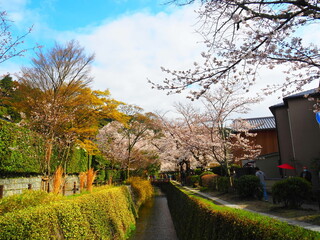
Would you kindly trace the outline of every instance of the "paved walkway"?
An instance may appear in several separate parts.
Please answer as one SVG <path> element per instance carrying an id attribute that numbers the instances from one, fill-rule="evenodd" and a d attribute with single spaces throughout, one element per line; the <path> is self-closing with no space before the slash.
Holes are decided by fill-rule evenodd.
<path id="1" fill-rule="evenodd" d="M 288 219 L 269 214 L 263 213 L 248 209 L 246 209 L 236 204 L 232 204 L 228 202 L 223 200 L 216 197 L 210 196 L 210 195 L 199 191 L 199 190 L 184 186 L 182 187 L 188 190 L 201 196 L 211 200 L 216 203 L 229 207 L 233 208 L 240 209 L 247 211 L 256 213 L 270 217 L 281 221 L 289 223 L 289 224 L 299 226 L 304 228 L 307 229 L 315 231 L 320 232 L 320 226 L 311 224 L 304 222 L 293 220 Z M 310 208 L 312 207 L 310 204 Z"/>

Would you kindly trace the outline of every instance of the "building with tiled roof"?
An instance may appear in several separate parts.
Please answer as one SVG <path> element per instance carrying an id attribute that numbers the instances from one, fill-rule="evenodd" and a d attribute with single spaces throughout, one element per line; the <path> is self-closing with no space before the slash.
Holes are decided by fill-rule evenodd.
<path id="1" fill-rule="evenodd" d="M 237 127 L 237 122 L 244 121 L 248 123 L 250 127 L 249 132 L 255 133 L 257 134 L 254 140 L 256 144 L 260 145 L 262 147 L 261 151 L 261 155 L 263 155 L 278 152 L 277 134 L 275 122 L 275 118 L 273 117 L 261 117 L 257 118 L 253 118 L 241 119 L 234 120 L 234 125 L 236 129 Z"/>
<path id="2" fill-rule="evenodd" d="M 237 125 L 244 121 L 249 124 L 249 132 L 257 134 L 253 139 L 254 143 L 261 146 L 261 151 L 260 155 L 255 159 L 248 159 L 242 161 L 242 165 L 246 165 L 246 163 L 253 162 L 255 166 L 257 166 L 261 169 L 267 174 L 268 178 L 278 178 L 280 177 L 279 173 L 279 169 L 277 167 L 279 164 L 278 143 L 277 138 L 277 133 L 275 121 L 275 117 L 260 117 L 254 118 L 240 119 L 234 120 L 234 130 L 237 131 Z M 237 155 L 241 155 L 241 151 L 239 152 L 234 152 L 235 158 Z"/>
<path id="3" fill-rule="evenodd" d="M 290 171 L 286 171 L 286 176 L 298 176 L 302 170 L 303 166 L 307 166 L 312 173 L 312 182 L 314 187 L 319 186 L 320 154 L 320 127 L 316 119 L 316 115 L 314 111 L 314 106 L 315 102 L 308 100 L 308 97 L 320 98 L 320 94 L 317 89 L 310 89 L 312 90 L 305 91 L 285 97 L 282 103 L 271 106 L 270 109 L 275 118 L 277 129 L 278 141 L 280 157 L 280 164 L 288 163 L 296 168 Z"/>
<path id="4" fill-rule="evenodd" d="M 251 118 L 243 119 L 245 120 L 253 127 L 249 130 L 253 131 L 266 130 L 276 129 L 275 120 L 273 116 L 271 117 L 267 117 Z"/>

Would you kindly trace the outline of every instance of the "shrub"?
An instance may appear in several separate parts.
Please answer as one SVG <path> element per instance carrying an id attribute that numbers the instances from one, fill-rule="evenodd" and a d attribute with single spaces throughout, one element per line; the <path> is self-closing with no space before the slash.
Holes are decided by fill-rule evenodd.
<path id="1" fill-rule="evenodd" d="M 229 177 L 224 176 L 220 176 L 216 178 L 215 177 L 216 184 L 215 182 L 215 187 L 217 191 L 222 192 L 228 192 L 230 187 L 230 181 Z"/>
<path id="2" fill-rule="evenodd" d="M 227 176 L 227 172 L 225 167 L 220 165 L 218 166 L 212 167 L 211 170 L 212 172 L 221 176 Z M 240 168 L 240 166 L 235 164 L 232 164 L 228 167 L 230 167 L 230 170 L 231 174 L 235 171 Z"/>
<path id="3" fill-rule="evenodd" d="M 194 169 L 195 176 L 196 175 L 200 175 L 203 171 L 203 169 L 201 168 L 198 168 Z"/>
<path id="4" fill-rule="evenodd" d="M 223 240 L 227 239 L 242 240 L 255 240 L 259 239 L 268 240 L 281 240 L 285 239 L 296 240 L 314 240 L 319 239 L 320 235 L 319 233 L 286 223 L 258 214 L 236 209 L 215 205 L 210 201 L 194 195 L 194 193 L 186 192 L 178 186 L 170 183 L 163 185 L 167 195 L 169 208 L 174 222 L 179 240 L 195 240 L 210 239 Z"/>
<path id="5" fill-rule="evenodd" d="M 30 207 L 34 207 L 43 204 L 48 204 L 52 202 L 57 201 L 62 199 L 62 196 L 59 196 L 52 193 L 48 193 L 44 191 L 25 190 L 22 194 L 20 194 L 6 197 L 0 200 L 0 214 L 3 214 L 14 211 L 19 210 Z"/>
<path id="6" fill-rule="evenodd" d="M 243 198 L 255 198 L 262 199 L 263 193 L 262 186 L 258 177 L 253 175 L 244 175 L 237 179 L 236 178 L 235 184 L 235 188 L 239 196 Z"/>
<path id="7" fill-rule="evenodd" d="M 212 172 L 221 176 L 225 176 L 227 175 L 226 172 L 225 168 L 221 166 L 214 166 L 216 167 L 212 167 L 211 170 Z"/>
<path id="8" fill-rule="evenodd" d="M 218 175 L 214 174 L 205 174 L 207 175 L 203 175 L 201 178 L 201 182 L 203 187 L 205 187 L 212 188 L 214 180 L 214 179 L 218 177 Z"/>
<path id="9" fill-rule="evenodd" d="M 202 173 L 201 172 L 200 177 L 201 177 L 208 174 L 214 174 L 214 173 L 210 171 L 206 171 Z"/>
<path id="10" fill-rule="evenodd" d="M 99 188 L 99 191 L 73 198 L 68 198 L 61 201 L 56 201 L 49 204 L 43 204 L 33 207 L 7 213 L 0 217 L 0 239 L 95 239 L 124 239 L 128 236 L 128 232 L 132 230 L 136 214 L 134 204 L 128 189 L 125 185 L 121 187 L 105 188 Z"/>
<path id="11" fill-rule="evenodd" d="M 203 173 L 199 175 L 199 185 L 202 186 L 202 176 L 204 176 L 210 174 L 214 174 L 214 173 L 210 171 L 207 171 L 203 172 Z"/>
<path id="12" fill-rule="evenodd" d="M 53 185 L 53 193 L 58 194 L 60 192 L 61 192 L 64 180 L 63 177 L 63 173 L 64 171 L 61 165 L 59 165 L 54 174 Z"/>
<path id="13" fill-rule="evenodd" d="M 304 201 L 308 199 L 312 194 L 312 188 L 311 183 L 304 179 L 299 177 L 294 177 L 286 179 L 276 182 L 272 187 L 272 194 L 274 202 L 284 203 L 284 206 L 287 207 L 293 208 L 300 207 Z"/>
<path id="14" fill-rule="evenodd" d="M 199 186 L 200 179 L 199 175 L 191 175 L 193 176 L 188 176 L 187 179 L 187 184 L 189 185 L 193 185 L 191 186 L 195 187 Z"/>
<path id="15" fill-rule="evenodd" d="M 93 170 L 95 169 L 92 168 L 88 170 L 86 175 L 87 177 L 87 191 L 92 192 L 93 184 L 95 178 L 97 173 L 98 172 Z"/>
<path id="16" fill-rule="evenodd" d="M 138 209 L 140 207 L 142 203 L 143 203 L 147 200 L 153 196 L 153 188 L 150 181 L 141 179 L 143 178 L 137 177 L 130 177 L 126 182 L 131 185 L 131 186 L 133 193 L 133 197 L 135 205 Z"/>

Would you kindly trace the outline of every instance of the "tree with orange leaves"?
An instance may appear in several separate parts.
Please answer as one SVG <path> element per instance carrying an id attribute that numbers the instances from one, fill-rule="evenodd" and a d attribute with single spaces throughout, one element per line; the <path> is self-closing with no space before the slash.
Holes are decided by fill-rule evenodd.
<path id="1" fill-rule="evenodd" d="M 40 133 L 44 138 L 46 142 L 45 166 L 44 173 L 50 176 L 51 170 L 51 157 L 54 143 L 59 136 L 63 135 L 65 127 L 69 125 L 70 120 L 74 118 L 74 101 L 77 97 L 81 89 L 86 88 L 93 78 L 89 75 L 90 65 L 93 60 L 94 56 L 85 54 L 84 49 L 79 46 L 75 41 L 71 41 L 64 46 L 57 44 L 50 50 L 46 51 L 38 50 L 36 58 L 32 58 L 32 67 L 27 68 L 23 66 L 19 79 L 19 85 L 20 98 L 16 103 L 16 107 L 22 111 L 27 117 L 25 123 L 33 130 Z"/>

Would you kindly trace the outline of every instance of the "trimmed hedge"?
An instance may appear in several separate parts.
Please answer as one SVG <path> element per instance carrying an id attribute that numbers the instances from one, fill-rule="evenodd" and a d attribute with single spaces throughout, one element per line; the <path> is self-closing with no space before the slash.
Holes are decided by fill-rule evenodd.
<path id="1" fill-rule="evenodd" d="M 210 173 L 212 174 L 208 174 L 201 176 L 201 181 L 200 179 L 201 185 L 201 186 L 205 187 L 209 187 L 208 188 L 213 186 L 213 183 L 215 178 L 218 178 L 218 175 L 216 174 Z"/>
<path id="2" fill-rule="evenodd" d="M 200 176 L 198 175 L 190 175 L 192 176 L 188 176 L 187 179 L 187 184 L 193 187 L 195 187 L 199 186 L 200 178 Z"/>
<path id="3" fill-rule="evenodd" d="M 10 212 L 11 212 L 31 207 L 33 207 L 37 206 L 41 204 L 47 204 L 52 202 L 57 201 L 62 199 L 62 196 L 51 193 L 48 194 L 47 192 L 43 191 L 26 190 L 22 194 L 18 194 L 10 196 L 0 199 L 0 215 Z"/>
<path id="4" fill-rule="evenodd" d="M 261 200 L 263 196 L 263 188 L 258 177 L 254 175 L 244 175 L 237 179 L 235 179 L 235 188 L 238 194 L 241 198 L 257 198 Z"/>
<path id="5" fill-rule="evenodd" d="M 227 240 L 231 239 L 234 240 L 255 240 L 259 239 L 270 240 L 311 240 L 320 239 L 320 234 L 300 227 L 290 225 L 268 217 L 238 209 L 233 209 L 226 207 L 215 205 L 210 201 L 203 198 L 192 195 L 192 193 L 186 192 L 171 183 L 162 185 L 167 195 L 169 207 L 179 240 L 206 240 L 204 239 Z"/>
<path id="6" fill-rule="evenodd" d="M 202 186 L 203 186 L 202 183 L 202 177 L 209 174 L 213 174 L 213 173 L 209 171 L 206 171 L 204 172 L 199 175 L 199 185 Z"/>
<path id="7" fill-rule="evenodd" d="M 133 194 L 133 198 L 136 208 L 139 209 L 139 208 L 144 202 L 152 197 L 154 193 L 152 185 L 151 186 L 150 181 L 144 180 L 139 177 L 130 177 L 126 182 L 131 185 L 131 187 Z"/>
<path id="8" fill-rule="evenodd" d="M 275 202 L 284 203 L 284 206 L 287 207 L 294 208 L 298 208 L 302 205 L 304 201 L 308 200 L 312 195 L 312 187 L 311 183 L 304 179 L 300 177 L 289 177 L 291 178 L 284 179 L 277 182 L 272 186 L 272 191 L 273 201 Z"/>
<path id="9" fill-rule="evenodd" d="M 40 205 L 7 213 L 0 217 L 0 239 L 89 239 L 126 239 L 128 235 L 133 229 L 137 215 L 136 207 L 132 199 L 130 191 L 126 185 L 121 187 L 107 188 L 93 193 Z"/>
<path id="10" fill-rule="evenodd" d="M 211 189 L 216 190 L 220 192 L 224 192 L 225 193 L 229 191 L 230 185 L 230 181 L 229 177 L 223 176 L 219 176 L 215 178 L 213 178 L 213 182 L 211 184 Z"/>

